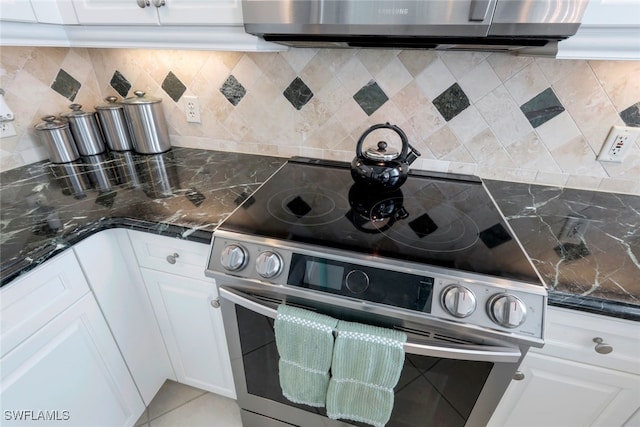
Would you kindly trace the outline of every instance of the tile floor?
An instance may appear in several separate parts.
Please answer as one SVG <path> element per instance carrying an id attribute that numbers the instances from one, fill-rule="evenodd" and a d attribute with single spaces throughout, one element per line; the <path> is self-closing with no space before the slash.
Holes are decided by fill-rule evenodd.
<path id="1" fill-rule="evenodd" d="M 163 385 L 135 425 L 137 427 L 164 427 L 181 426 L 198 427 L 202 426 L 213 427 L 242 427 L 239 407 L 234 400 L 169 380 Z"/>

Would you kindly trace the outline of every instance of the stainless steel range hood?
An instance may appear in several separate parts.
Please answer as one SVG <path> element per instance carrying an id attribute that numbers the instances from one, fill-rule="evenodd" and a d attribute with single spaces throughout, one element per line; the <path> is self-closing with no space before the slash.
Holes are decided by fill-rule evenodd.
<path id="1" fill-rule="evenodd" d="M 553 54 L 558 41 L 573 35 L 577 30 L 589 0 L 242 0 L 245 32 L 262 37 L 266 40 L 296 47 L 373 47 L 466 50 L 510 51 L 531 48 L 538 49 L 545 54 Z"/>

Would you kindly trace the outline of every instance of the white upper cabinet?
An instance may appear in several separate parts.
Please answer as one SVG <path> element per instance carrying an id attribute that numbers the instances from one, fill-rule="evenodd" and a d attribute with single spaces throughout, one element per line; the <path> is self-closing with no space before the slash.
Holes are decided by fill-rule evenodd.
<path id="1" fill-rule="evenodd" d="M 237 25 L 242 25 L 243 20 L 240 0 L 165 0 L 166 5 L 158 9 L 161 24 L 165 25 L 196 24 Z"/>
<path id="2" fill-rule="evenodd" d="M 242 25 L 242 17 L 240 0 L 72 0 L 80 24 L 89 25 L 225 25 Z"/>
<path id="3" fill-rule="evenodd" d="M 40 0 L 0 0 L 0 21 L 11 22 L 34 23 L 59 24 L 78 24 L 75 14 L 72 4 L 68 0 L 64 1 Z"/>
<path id="4" fill-rule="evenodd" d="M 640 0 L 590 0 L 577 35 L 559 43 L 557 59 L 599 59 L 606 60 L 624 59 L 640 60 Z"/>
<path id="5" fill-rule="evenodd" d="M 152 6 L 138 7 L 136 0 L 73 0 L 73 4 L 78 20 L 79 24 L 97 25 L 101 24 L 126 25 L 156 25 L 159 23 L 156 8 Z"/>
<path id="6" fill-rule="evenodd" d="M 0 0 L 0 20 L 5 21 L 32 22 L 37 22 L 36 16 L 29 1 L 19 0 Z"/>

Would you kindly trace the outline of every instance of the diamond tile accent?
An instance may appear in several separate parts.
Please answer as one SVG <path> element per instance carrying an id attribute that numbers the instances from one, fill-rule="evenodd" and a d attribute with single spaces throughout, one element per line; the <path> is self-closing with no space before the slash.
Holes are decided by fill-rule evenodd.
<path id="1" fill-rule="evenodd" d="M 310 88 L 305 84 L 303 80 L 298 77 L 296 77 L 284 91 L 283 94 L 288 101 L 298 110 L 302 110 L 300 109 L 309 102 L 314 95 Z"/>
<path id="2" fill-rule="evenodd" d="M 186 86 L 182 83 L 174 73 L 170 71 L 165 78 L 161 86 L 164 91 L 177 103 L 186 90 Z"/>
<path id="3" fill-rule="evenodd" d="M 229 76 L 223 84 L 220 91 L 225 97 L 233 106 L 237 106 L 238 104 L 246 94 L 246 89 L 240 83 L 233 75 L 229 75 Z"/>
<path id="4" fill-rule="evenodd" d="M 480 238 L 487 247 L 491 249 L 502 244 L 512 240 L 511 236 L 509 234 L 502 225 L 498 223 L 487 229 L 480 232 L 479 235 Z"/>
<path id="5" fill-rule="evenodd" d="M 114 73 L 110 82 L 111 87 L 121 96 L 126 99 L 128 93 L 132 86 L 130 82 L 126 79 L 124 75 L 117 70 Z"/>
<path id="6" fill-rule="evenodd" d="M 434 105 L 447 122 L 455 117 L 467 108 L 470 104 L 469 99 L 458 83 L 455 83 L 448 88 L 433 100 Z"/>
<path id="7" fill-rule="evenodd" d="M 565 110 L 561 103 L 551 88 L 548 88 L 540 93 L 520 107 L 522 111 L 533 127 L 536 128 L 550 120 L 561 113 Z"/>
<path id="8" fill-rule="evenodd" d="M 111 191 L 109 192 L 103 193 L 98 196 L 95 201 L 96 204 L 109 208 L 113 206 L 116 195 L 117 197 L 117 192 L 115 191 Z"/>
<path id="9" fill-rule="evenodd" d="M 190 188 L 185 194 L 186 197 L 194 206 L 199 207 L 203 202 L 206 198 L 203 194 L 196 189 L 194 188 Z"/>
<path id="10" fill-rule="evenodd" d="M 356 93 L 353 98 L 368 116 L 370 116 L 384 104 L 389 98 L 374 80 L 371 80 Z"/>
<path id="11" fill-rule="evenodd" d="M 640 102 L 639 102 L 620 112 L 620 116 L 627 126 L 636 127 L 640 127 Z"/>
<path id="12" fill-rule="evenodd" d="M 52 89 L 58 93 L 73 102 L 81 87 L 81 83 L 79 82 L 73 77 L 64 70 L 60 69 L 56 77 L 51 86 Z"/>

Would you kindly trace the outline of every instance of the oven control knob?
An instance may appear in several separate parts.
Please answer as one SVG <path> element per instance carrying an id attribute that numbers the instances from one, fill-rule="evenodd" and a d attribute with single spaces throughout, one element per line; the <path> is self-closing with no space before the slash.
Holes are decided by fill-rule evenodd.
<path id="1" fill-rule="evenodd" d="M 246 265 L 247 259 L 247 254 L 244 248 L 235 244 L 231 244 L 226 246 L 223 250 L 221 254 L 220 261 L 222 265 L 226 270 L 231 271 L 237 271 L 241 269 Z"/>
<path id="2" fill-rule="evenodd" d="M 515 296 L 507 294 L 497 294 L 488 300 L 488 309 L 489 315 L 494 322 L 502 326 L 509 328 L 515 328 L 521 325 L 524 321 L 526 317 L 526 306 L 520 299 Z"/>
<path id="3" fill-rule="evenodd" d="M 257 256 L 255 268 L 258 274 L 264 278 L 272 278 L 280 274 L 282 270 L 283 266 L 283 261 L 281 257 L 277 253 L 269 251 L 264 251 Z"/>
<path id="4" fill-rule="evenodd" d="M 450 285 L 442 291 L 442 304 L 446 311 L 455 316 L 461 318 L 467 317 L 475 311 L 476 307 L 476 298 L 472 291 L 463 286 L 457 285 Z"/>

